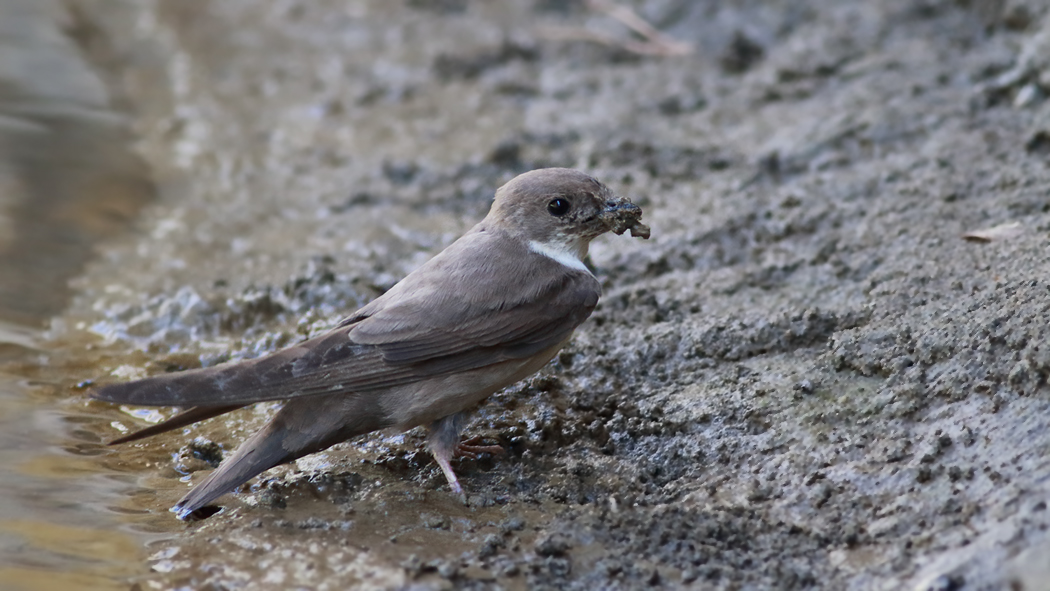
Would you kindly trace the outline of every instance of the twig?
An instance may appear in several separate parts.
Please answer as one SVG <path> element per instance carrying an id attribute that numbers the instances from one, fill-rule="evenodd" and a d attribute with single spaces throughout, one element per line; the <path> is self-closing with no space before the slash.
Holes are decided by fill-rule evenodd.
<path id="1" fill-rule="evenodd" d="M 630 8 L 615 4 L 609 0 L 586 0 L 585 4 L 592 10 L 603 13 L 620 22 L 640 36 L 644 40 L 623 40 L 612 35 L 593 31 L 580 27 L 547 27 L 540 32 L 549 38 L 567 40 L 583 40 L 621 48 L 630 52 L 643 55 L 664 56 L 686 55 L 694 52 L 691 44 L 677 40 L 663 34 L 639 16 Z"/>

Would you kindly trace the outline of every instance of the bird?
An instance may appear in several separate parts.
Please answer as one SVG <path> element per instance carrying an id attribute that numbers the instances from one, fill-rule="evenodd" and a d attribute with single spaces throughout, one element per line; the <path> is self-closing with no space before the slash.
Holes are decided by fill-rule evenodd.
<path id="1" fill-rule="evenodd" d="M 110 445 L 133 441 L 202 421 L 261 401 L 286 401 L 267 424 L 251 436 L 170 510 L 183 520 L 264 471 L 366 433 L 392 428 L 404 431 L 423 425 L 428 429 L 427 445 L 454 493 L 464 494 L 450 460 L 483 448 L 459 440 L 467 412 L 490 395 L 539 371 L 567 344 L 576 329 L 593 313 L 601 294 L 601 285 L 584 261 L 591 240 L 607 232 L 650 238 L 639 207 L 584 172 L 566 168 L 543 168 L 520 174 L 497 190 L 488 214 L 470 230 L 392 287 L 323 334 L 262 357 L 101 386 L 90 394 L 96 400 L 135 406 L 178 406 L 184 410 L 165 421 L 116 439 Z"/>

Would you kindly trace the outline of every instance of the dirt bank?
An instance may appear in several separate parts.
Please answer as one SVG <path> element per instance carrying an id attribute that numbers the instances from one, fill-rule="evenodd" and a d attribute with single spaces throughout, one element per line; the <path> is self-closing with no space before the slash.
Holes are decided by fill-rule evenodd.
<path id="1" fill-rule="evenodd" d="M 132 236 L 112 241 L 81 279 L 65 324 L 105 336 L 97 374 L 136 375 L 260 354 L 321 330 L 416 267 L 484 214 L 494 188 L 520 171 L 550 165 L 583 167 L 642 205 L 654 237 L 647 243 L 608 236 L 593 246 L 592 263 L 606 290 L 598 311 L 545 373 L 492 398 L 467 430 L 508 446 L 508 456 L 460 463 L 470 506 L 457 505 L 415 433 L 368 437 L 268 473 L 251 491 L 226 498 L 226 510 L 159 543 L 141 588 L 441 587 L 951 589 L 1048 588 L 1036 570 L 1050 559 L 1047 501 L 1050 494 L 1050 262 L 1050 50 L 1050 15 L 1040 2 L 881 1 L 633 2 L 640 15 L 696 50 L 688 56 L 644 56 L 582 39 L 586 30 L 625 40 L 631 37 L 613 18 L 574 2 L 265 2 L 258 0 L 182 3 L 82 2 L 78 17 L 136 113 L 137 130 L 160 191 Z M 274 410 L 262 405 L 190 430 L 114 451 L 107 461 L 141 467 L 141 505 L 163 512 L 207 466 L 182 447 L 198 436 L 231 449 Z M 104 404 L 87 403 L 100 417 L 129 426 L 137 420 Z M 1012 223 L 989 240 L 962 235 Z"/>

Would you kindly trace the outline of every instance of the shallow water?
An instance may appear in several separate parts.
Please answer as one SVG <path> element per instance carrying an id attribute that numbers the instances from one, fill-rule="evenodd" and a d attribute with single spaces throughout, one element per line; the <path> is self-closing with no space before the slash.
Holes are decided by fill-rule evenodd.
<path id="1" fill-rule="evenodd" d="M 126 588 L 125 579 L 140 568 L 143 543 L 149 537 L 126 500 L 135 487 L 133 478 L 105 467 L 98 461 L 98 442 L 81 426 L 92 418 L 54 404 L 60 388 L 7 373 L 0 374 L 0 468 L 7 475 L 0 484 L 0 579 L 5 589 L 77 588 L 84 589 Z"/>
<path id="2" fill-rule="evenodd" d="M 107 465 L 100 440 L 91 425 L 104 420 L 84 411 L 85 400 L 74 388 L 78 376 L 92 376 L 90 361 L 83 358 L 84 344 L 53 342 L 47 335 L 50 319 L 63 309 L 69 296 L 68 283 L 91 257 L 94 242 L 125 229 L 137 210 L 152 197 L 144 165 L 128 149 L 130 137 L 123 117 L 109 107 L 110 97 L 75 43 L 60 29 L 61 15 L 56 4 L 34 0 L 1 0 L 0 9 L 0 119 L 0 475 L 0 587 L 4 589 L 123 589 L 142 566 L 147 542 L 164 536 L 163 522 L 154 523 L 132 502 L 138 488 L 135 477 Z"/>

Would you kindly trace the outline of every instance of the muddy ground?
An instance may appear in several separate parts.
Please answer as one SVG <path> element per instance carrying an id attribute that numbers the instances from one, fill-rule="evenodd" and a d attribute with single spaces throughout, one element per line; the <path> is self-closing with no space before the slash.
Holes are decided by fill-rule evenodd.
<path id="1" fill-rule="evenodd" d="M 164 513 L 208 468 L 209 441 L 228 452 L 275 411 L 271 403 L 101 455 L 98 461 L 134 475 L 137 483 L 126 505 L 148 510 L 152 531 L 167 532 L 129 583 L 136 589 L 436 588 L 955 589 L 1048 589 L 1050 556 L 1050 326 L 1050 9 L 1039 0 L 748 1 L 640 0 L 629 4 L 664 33 L 693 47 L 689 56 L 638 55 L 625 48 L 632 34 L 607 14 L 571 0 L 492 3 L 452 0 L 377 2 L 80 0 L 68 3 L 68 29 L 109 89 L 113 106 L 129 114 L 158 195 L 127 232 L 114 233 L 75 283 L 71 306 L 53 323 L 54 342 L 75 342 L 93 363 L 67 379 L 107 381 L 255 356 L 322 330 L 397 281 L 483 216 L 496 186 L 522 171 L 545 166 L 582 167 L 643 206 L 653 240 L 602 237 L 592 248 L 591 262 L 606 291 L 599 309 L 543 374 L 492 397 L 466 431 L 507 446 L 507 456 L 460 461 L 468 505 L 450 494 L 417 432 L 368 436 L 265 474 L 205 521 L 185 525 Z M 159 415 L 88 401 L 82 388 L 70 395 L 95 417 L 96 445 Z M 1003 225 L 990 239 L 962 235 Z"/>

